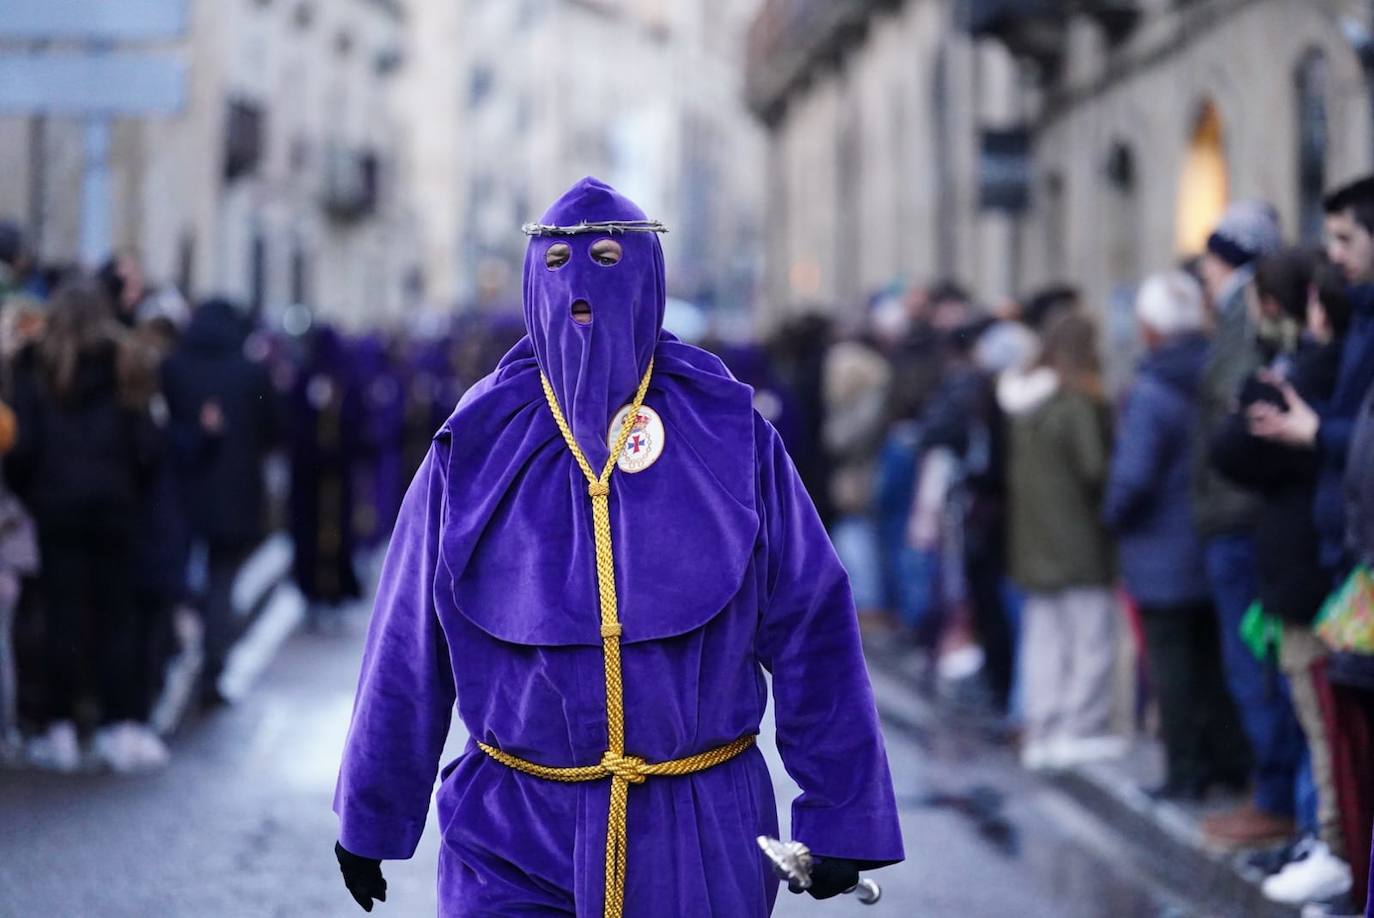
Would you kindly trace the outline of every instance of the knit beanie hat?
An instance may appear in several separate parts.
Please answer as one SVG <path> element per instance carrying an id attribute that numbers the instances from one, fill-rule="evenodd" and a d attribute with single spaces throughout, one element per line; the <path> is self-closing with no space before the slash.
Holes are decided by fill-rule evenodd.
<path id="1" fill-rule="evenodd" d="M 1257 201 L 1241 201 L 1229 205 L 1207 243 L 1207 250 L 1236 268 L 1250 264 L 1257 258 L 1279 248 L 1282 242 L 1276 213 L 1272 205 Z"/>
<path id="2" fill-rule="evenodd" d="M 1182 271 L 1169 271 L 1152 275 L 1141 285 L 1136 302 L 1136 314 L 1141 322 L 1164 337 L 1200 331 L 1205 323 L 1204 297 L 1201 287 L 1191 275 Z"/>

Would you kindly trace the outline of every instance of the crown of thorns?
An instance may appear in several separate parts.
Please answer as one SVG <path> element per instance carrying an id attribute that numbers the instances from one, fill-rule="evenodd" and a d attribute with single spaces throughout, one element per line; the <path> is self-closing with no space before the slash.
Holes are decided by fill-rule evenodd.
<path id="1" fill-rule="evenodd" d="M 531 237 L 550 236 L 570 236 L 586 234 L 611 234 L 636 232 L 649 233 L 668 233 L 667 227 L 658 220 L 635 220 L 633 221 L 617 221 L 583 222 L 573 225 L 560 226 L 531 223 L 526 224 L 521 228 L 524 234 Z"/>

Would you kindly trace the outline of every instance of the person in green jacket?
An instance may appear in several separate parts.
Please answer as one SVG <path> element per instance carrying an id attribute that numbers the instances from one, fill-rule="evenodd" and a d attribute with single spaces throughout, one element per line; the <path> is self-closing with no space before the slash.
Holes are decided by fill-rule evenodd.
<path id="1" fill-rule="evenodd" d="M 1010 554 L 1012 579 L 1026 592 L 1021 649 L 1025 721 L 1024 764 L 1032 769 L 1054 768 L 1121 755 L 1125 742 L 1109 733 L 1119 614 L 1112 589 L 1113 571 L 1111 543 L 1099 516 L 1109 464 L 1110 422 L 1102 387 L 1095 326 L 1081 314 L 1069 313 L 1057 317 L 1046 330 L 1040 363 L 1027 373 L 1002 377 L 997 394 L 1010 424 Z"/>

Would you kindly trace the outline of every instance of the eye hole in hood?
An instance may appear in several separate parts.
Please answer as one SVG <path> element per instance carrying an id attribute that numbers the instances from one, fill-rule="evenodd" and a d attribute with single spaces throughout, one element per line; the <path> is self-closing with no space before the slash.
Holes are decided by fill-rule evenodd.
<path id="1" fill-rule="evenodd" d="M 623 256 L 623 248 L 621 244 L 611 239 L 601 239 L 591 245 L 589 252 L 591 259 L 598 264 L 607 267 L 615 266 L 620 262 Z"/>
<path id="2" fill-rule="evenodd" d="M 557 270 L 565 265 L 570 261 L 572 253 L 571 247 L 566 243 L 559 242 L 550 246 L 545 253 L 545 263 L 547 268 L 551 270 Z"/>

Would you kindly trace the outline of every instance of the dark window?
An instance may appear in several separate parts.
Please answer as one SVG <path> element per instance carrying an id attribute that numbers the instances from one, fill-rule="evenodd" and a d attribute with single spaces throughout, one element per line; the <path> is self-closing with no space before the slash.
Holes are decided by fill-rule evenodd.
<path id="1" fill-rule="evenodd" d="M 1140 280 L 1141 268 L 1140 246 L 1143 234 L 1143 227 L 1136 161 L 1133 151 L 1124 142 L 1117 142 L 1109 149 L 1105 165 L 1110 217 L 1104 221 L 1108 244 L 1107 258 L 1111 281 L 1115 284 L 1134 284 Z"/>
<path id="2" fill-rule="evenodd" d="M 181 237 L 178 248 L 178 258 L 177 281 L 178 287 L 184 297 L 190 300 L 194 299 L 196 294 L 195 285 L 195 274 L 196 240 L 193 232 L 187 231 Z"/>
<path id="3" fill-rule="evenodd" d="M 250 286 L 251 296 L 250 303 L 254 315 L 260 315 L 265 305 L 267 295 L 268 279 L 268 258 L 266 238 L 260 233 L 256 233 L 252 241 L 250 259 Z"/>
<path id="4" fill-rule="evenodd" d="M 231 182 L 241 177 L 255 172 L 262 157 L 266 141 L 266 118 L 264 110 L 255 102 L 239 99 L 230 101 L 227 115 L 224 170 L 225 180 Z"/>
<path id="5" fill-rule="evenodd" d="M 310 272 L 309 256 L 298 243 L 292 252 L 290 272 L 291 296 L 293 304 L 308 304 L 310 299 L 309 270 Z"/>
<path id="6" fill-rule="evenodd" d="M 468 101 L 469 107 L 474 110 L 480 107 L 492 90 L 494 82 L 494 76 L 490 68 L 484 65 L 478 65 L 471 71 Z"/>
<path id="7" fill-rule="evenodd" d="M 1328 141 L 1326 94 L 1328 79 L 1326 58 L 1319 52 L 1312 52 L 1304 58 L 1296 73 L 1298 137 L 1299 238 L 1303 243 L 1315 245 L 1321 241 L 1323 221 L 1323 195 L 1326 184 L 1326 156 Z"/>

